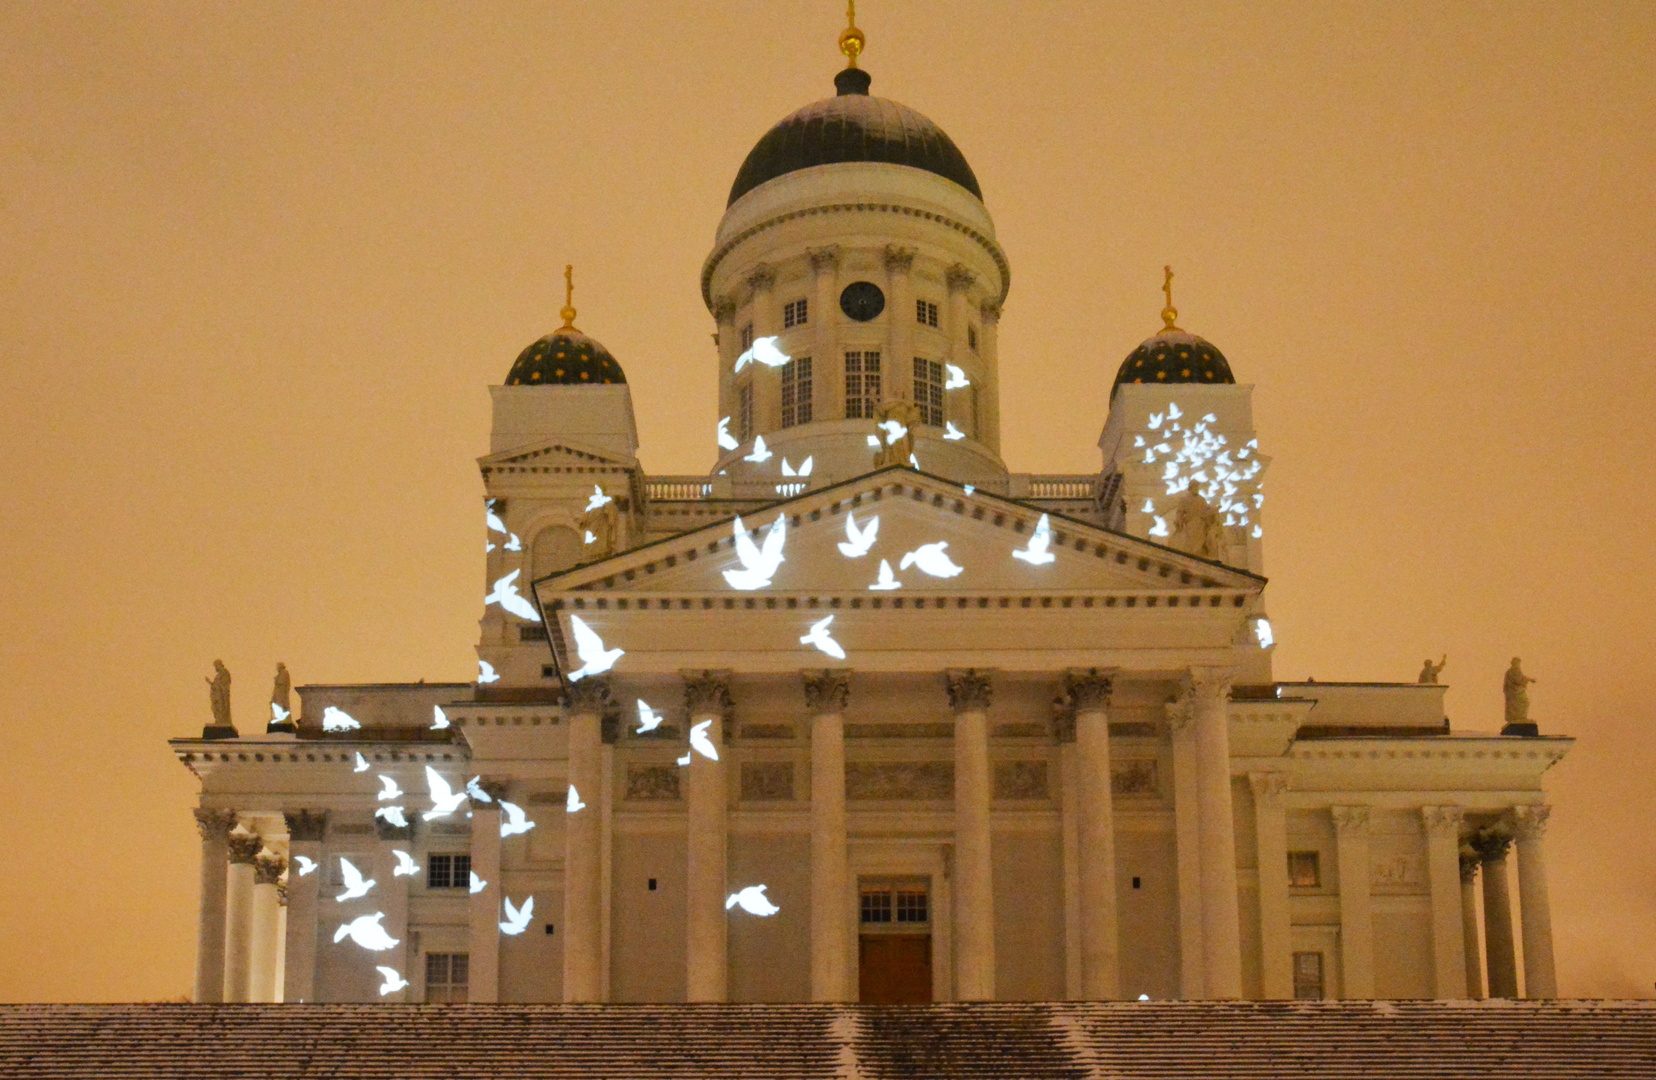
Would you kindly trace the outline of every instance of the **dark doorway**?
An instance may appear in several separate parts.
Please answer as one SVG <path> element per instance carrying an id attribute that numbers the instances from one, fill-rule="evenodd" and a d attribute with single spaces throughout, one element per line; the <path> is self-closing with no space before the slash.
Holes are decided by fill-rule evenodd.
<path id="1" fill-rule="evenodd" d="M 859 1001 L 870 1004 L 930 1004 L 932 999 L 931 939 L 930 934 L 864 934 L 860 936 Z"/>

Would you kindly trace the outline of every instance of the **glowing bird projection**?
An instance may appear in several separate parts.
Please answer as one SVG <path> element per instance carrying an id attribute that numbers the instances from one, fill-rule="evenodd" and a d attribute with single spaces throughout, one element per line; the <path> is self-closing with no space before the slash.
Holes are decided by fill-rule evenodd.
<path id="1" fill-rule="evenodd" d="M 470 882 L 469 893 L 474 894 L 482 892 L 487 886 L 487 882 L 476 874 L 473 870 L 470 874 Z"/>
<path id="2" fill-rule="evenodd" d="M 601 637 L 578 616 L 570 615 L 570 621 L 575 639 L 577 655 L 584 665 L 571 673 L 567 676 L 572 683 L 590 675 L 599 675 L 609 670 L 624 653 L 622 648 L 606 649 Z"/>
<path id="3" fill-rule="evenodd" d="M 1147 531 L 1150 536 L 1161 538 L 1165 538 L 1170 536 L 1170 529 L 1164 517 L 1160 516 L 1154 516 L 1154 525 Z"/>
<path id="4" fill-rule="evenodd" d="M 589 530 L 585 530 L 584 535 L 583 544 L 588 545 L 595 543 L 597 538 L 595 534 Z"/>
<path id="5" fill-rule="evenodd" d="M 659 728 L 664 719 L 663 714 L 653 709 L 642 699 L 637 699 L 639 722 L 638 734 L 648 733 Z"/>
<path id="6" fill-rule="evenodd" d="M 421 868 L 413 859 L 410 853 L 401 849 L 392 849 L 397 864 L 393 871 L 393 876 L 410 876 L 419 872 Z"/>
<path id="7" fill-rule="evenodd" d="M 493 801 L 487 792 L 481 787 L 480 776 L 475 776 L 466 782 L 465 789 L 468 797 L 475 802 L 487 804 Z"/>
<path id="8" fill-rule="evenodd" d="M 923 545 L 901 557 L 898 570 L 907 570 L 911 566 L 916 566 L 923 572 L 931 576 L 941 578 L 951 578 L 963 572 L 963 568 L 953 563 L 946 552 L 947 542 L 941 541 Z"/>
<path id="9" fill-rule="evenodd" d="M 775 335 L 755 339 L 751 347 L 738 356 L 734 366 L 734 371 L 739 372 L 750 363 L 757 362 L 769 367 L 779 367 L 787 363 L 792 358 L 783 352 L 775 345 L 778 339 Z"/>
<path id="10" fill-rule="evenodd" d="M 879 449 L 882 444 L 879 435 L 867 435 L 867 444 L 870 448 Z"/>
<path id="11" fill-rule="evenodd" d="M 854 520 L 854 512 L 848 512 L 846 524 L 847 541 L 838 543 L 839 552 L 847 558 L 859 558 L 867 554 L 877 538 L 879 526 L 879 517 L 875 516 L 866 525 L 859 527 Z"/>
<path id="12" fill-rule="evenodd" d="M 960 431 L 952 421 L 946 421 L 944 439 L 947 441 L 955 441 L 964 439 L 966 437 L 964 432 Z"/>
<path id="13" fill-rule="evenodd" d="M 361 724 L 346 712 L 334 706 L 327 706 L 324 712 L 323 719 L 323 730 L 330 732 L 347 731 L 361 728 Z"/>
<path id="14" fill-rule="evenodd" d="M 488 529 L 506 535 L 510 535 L 502 520 L 494 511 L 495 499 L 488 499 L 486 503 L 486 525 Z"/>
<path id="15" fill-rule="evenodd" d="M 571 814 L 576 813 L 585 808 L 586 804 L 582 801 L 574 784 L 571 784 L 567 790 L 566 803 L 566 812 Z"/>
<path id="16" fill-rule="evenodd" d="M 302 855 L 293 855 L 293 862 L 297 865 L 299 877 L 303 877 L 308 875 L 316 870 L 318 864 L 314 860 Z"/>
<path id="17" fill-rule="evenodd" d="M 408 826 L 403 807 L 399 806 L 380 807 L 375 813 L 375 817 L 384 819 L 392 826 L 398 828 L 404 828 Z"/>
<path id="18" fill-rule="evenodd" d="M 385 996 L 402 990 L 410 985 L 397 970 L 388 966 L 376 966 L 376 970 L 380 973 L 384 980 L 379 989 L 380 996 Z"/>
<path id="19" fill-rule="evenodd" d="M 341 856 L 339 862 L 341 880 L 345 890 L 336 897 L 336 901 L 343 903 L 366 895 L 378 883 L 373 879 L 365 879 L 363 875 L 348 858 Z"/>
<path id="20" fill-rule="evenodd" d="M 595 483 L 593 495 L 589 498 L 584 510 L 591 512 L 599 509 L 605 505 L 614 501 L 612 497 L 605 494 L 600 486 Z"/>
<path id="21" fill-rule="evenodd" d="M 722 450 L 736 450 L 740 444 L 729 431 L 730 417 L 726 416 L 719 421 L 716 434 L 717 444 Z"/>
<path id="22" fill-rule="evenodd" d="M 394 778 L 380 773 L 377 778 L 382 785 L 382 789 L 376 797 L 378 801 L 394 800 L 401 798 L 403 793 Z"/>
<path id="23" fill-rule="evenodd" d="M 522 544 L 520 539 L 514 532 L 510 537 L 509 541 L 503 546 L 504 550 L 512 552 L 522 552 Z"/>
<path id="24" fill-rule="evenodd" d="M 540 616 L 532 604 L 520 594 L 515 582 L 522 571 L 520 567 L 494 582 L 493 590 L 484 598 L 485 606 L 496 602 L 506 611 L 529 622 L 540 622 Z"/>
<path id="25" fill-rule="evenodd" d="M 676 764 L 681 767 L 688 766 L 691 762 L 691 755 L 688 751 L 686 754 L 676 759 Z"/>
<path id="26" fill-rule="evenodd" d="M 836 616 L 831 615 L 811 625 L 808 633 L 799 639 L 802 645 L 812 645 L 820 651 L 836 659 L 844 660 L 846 656 L 844 649 L 830 636 L 828 628 Z"/>
<path id="27" fill-rule="evenodd" d="M 814 463 L 814 456 L 808 456 L 796 472 L 784 455 L 781 465 L 781 475 L 785 477 L 807 477 L 811 475 Z"/>
<path id="28" fill-rule="evenodd" d="M 887 445 L 894 445 L 908 434 L 908 427 L 895 420 L 886 420 L 876 424 L 877 428 L 884 432 Z"/>
<path id="29" fill-rule="evenodd" d="M 915 454 L 911 453 L 909 459 L 909 463 L 911 467 L 918 471 L 921 469 L 920 465 Z"/>
<path id="30" fill-rule="evenodd" d="M 769 528 L 761 545 L 755 545 L 738 515 L 733 522 L 733 535 L 736 554 L 742 570 L 723 570 L 723 575 L 730 587 L 742 591 L 751 591 L 769 586 L 776 571 L 784 560 L 783 551 L 786 530 L 785 515 L 779 514 L 777 519 Z"/>
<path id="31" fill-rule="evenodd" d="M 1054 561 L 1056 556 L 1048 551 L 1053 537 L 1048 515 L 1043 512 L 1026 547 L 1012 552 L 1012 557 L 1033 565 L 1044 565 Z"/>
<path id="32" fill-rule="evenodd" d="M 427 821 L 452 814 L 468 796 L 464 790 L 456 793 L 448 782 L 436 772 L 432 766 L 428 765 L 426 771 L 429 794 L 433 805 L 432 809 L 421 814 L 422 819 Z"/>
<path id="33" fill-rule="evenodd" d="M 975 494 L 975 486 L 967 484 L 963 488 L 964 494 L 969 497 Z"/>
<path id="34" fill-rule="evenodd" d="M 431 730 L 438 730 L 450 728 L 450 722 L 447 717 L 442 708 L 434 705 L 433 710 L 433 722 L 431 726 Z"/>
<path id="35" fill-rule="evenodd" d="M 353 772 L 357 773 L 366 772 L 370 767 L 369 763 L 360 751 L 355 754 L 355 762 Z"/>
<path id="36" fill-rule="evenodd" d="M 286 721 L 290 718 L 291 713 L 288 709 L 283 708 L 278 702 L 271 702 L 272 717 L 271 724 L 278 724 Z"/>
<path id="37" fill-rule="evenodd" d="M 759 465 L 773 457 L 772 452 L 767 448 L 762 435 L 755 437 L 752 452 L 742 459 Z"/>
<path id="38" fill-rule="evenodd" d="M 878 580 L 867 588 L 871 591 L 885 591 L 894 590 L 902 587 L 902 583 L 896 579 L 888 560 L 881 558 Z"/>
<path id="39" fill-rule="evenodd" d="M 719 761 L 719 756 L 715 746 L 709 737 L 708 732 L 713 721 L 705 720 L 693 726 L 689 734 L 689 742 L 692 750 L 713 761 Z"/>
<path id="40" fill-rule="evenodd" d="M 536 823 L 527 819 L 525 811 L 520 807 L 512 803 L 502 800 L 499 805 L 503 813 L 503 817 L 500 827 L 500 836 L 504 838 L 525 833 L 536 827 Z"/>
<path id="41" fill-rule="evenodd" d="M 380 923 L 385 917 L 385 912 L 377 912 L 370 915 L 362 915 L 340 926 L 336 932 L 333 939 L 336 944 L 348 937 L 357 945 L 369 951 L 384 951 L 392 948 L 400 943 L 400 939 L 391 938 Z"/>
<path id="42" fill-rule="evenodd" d="M 484 660 L 479 660 L 480 672 L 478 679 L 476 680 L 478 684 L 489 684 L 498 681 L 500 677 L 491 663 Z"/>
<path id="43" fill-rule="evenodd" d="M 943 388 L 947 390 L 964 388 L 971 385 L 962 368 L 956 365 L 945 363 L 947 378 Z"/>
<path id="44" fill-rule="evenodd" d="M 727 911 L 738 906 L 743 910 L 751 914 L 762 917 L 772 916 L 780 911 L 779 907 L 769 901 L 765 894 L 767 887 L 763 884 L 747 887 L 727 897 L 725 906 Z"/>
<path id="45" fill-rule="evenodd" d="M 1255 620 L 1254 629 L 1257 641 L 1262 649 L 1271 648 L 1274 643 L 1274 634 L 1268 619 L 1262 617 Z"/>
<path id="46" fill-rule="evenodd" d="M 525 932 L 533 916 L 533 897 L 529 896 L 520 907 L 515 907 L 509 898 L 502 897 L 507 920 L 499 922 L 499 929 L 503 934 L 516 936 Z"/>

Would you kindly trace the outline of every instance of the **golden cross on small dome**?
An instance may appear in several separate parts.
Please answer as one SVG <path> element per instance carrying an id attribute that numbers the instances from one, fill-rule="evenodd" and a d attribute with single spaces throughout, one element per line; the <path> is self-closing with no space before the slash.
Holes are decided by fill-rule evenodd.
<path id="1" fill-rule="evenodd" d="M 577 313 L 572 303 L 573 291 L 573 268 L 571 264 L 566 266 L 565 274 L 566 284 L 566 302 L 560 314 L 564 321 L 563 329 L 575 329 L 574 320 Z"/>
<path id="2" fill-rule="evenodd" d="M 1166 297 L 1166 305 L 1161 314 L 1164 324 L 1163 332 L 1180 330 L 1176 325 L 1177 310 L 1173 305 L 1171 290 L 1172 281 L 1174 276 L 1170 266 L 1164 266 L 1165 277 L 1162 289 Z"/>
<path id="3" fill-rule="evenodd" d="M 862 31 L 855 25 L 855 0 L 849 0 L 847 13 L 848 25 L 839 38 L 839 50 L 847 57 L 849 69 L 857 68 L 858 58 L 864 48 L 866 39 Z"/>

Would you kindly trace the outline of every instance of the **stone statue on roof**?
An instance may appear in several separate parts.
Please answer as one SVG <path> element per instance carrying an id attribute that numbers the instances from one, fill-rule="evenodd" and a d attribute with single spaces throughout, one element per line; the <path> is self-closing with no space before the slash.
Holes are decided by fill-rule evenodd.
<path id="1" fill-rule="evenodd" d="M 1202 558 L 1220 559 L 1224 552 L 1224 533 L 1219 514 L 1198 491 L 1198 483 L 1192 479 L 1174 502 L 1171 514 L 1168 546 Z"/>
<path id="2" fill-rule="evenodd" d="M 215 675 L 205 680 L 209 685 L 210 702 L 214 726 L 225 728 L 233 727 L 231 719 L 230 693 L 231 675 L 221 660 L 214 660 Z"/>
<path id="3" fill-rule="evenodd" d="M 1505 702 L 1505 719 L 1507 724 L 1524 724 L 1529 722 L 1528 712 L 1529 704 L 1527 685 L 1537 681 L 1523 672 L 1520 658 L 1514 657 L 1504 676 L 1503 687 Z"/>
<path id="4" fill-rule="evenodd" d="M 1436 685 L 1439 681 L 1439 676 L 1446 664 L 1446 653 L 1443 657 L 1435 666 L 1427 657 L 1418 679 L 1418 683 L 1422 685 Z"/>

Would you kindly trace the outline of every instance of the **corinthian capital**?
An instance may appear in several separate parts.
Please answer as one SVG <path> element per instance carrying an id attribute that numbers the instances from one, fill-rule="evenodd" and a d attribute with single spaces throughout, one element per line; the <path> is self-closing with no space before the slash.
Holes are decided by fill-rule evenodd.
<path id="1" fill-rule="evenodd" d="M 1464 819 L 1464 808 L 1453 806 L 1425 806 L 1420 809 L 1424 824 L 1429 835 L 1453 838 L 1458 838 Z"/>
<path id="2" fill-rule="evenodd" d="M 820 274 L 837 270 L 841 257 L 841 251 L 836 245 L 807 250 L 811 267 L 814 273 Z"/>
<path id="3" fill-rule="evenodd" d="M 733 297 L 727 295 L 716 298 L 713 305 L 712 312 L 718 325 L 724 325 L 733 323 L 737 309 L 737 305 Z"/>
<path id="4" fill-rule="evenodd" d="M 1229 695 L 1232 682 L 1236 674 L 1236 668 L 1194 667 L 1189 670 L 1185 683 L 1186 689 L 1196 709 L 1218 706 Z"/>
<path id="5" fill-rule="evenodd" d="M 715 716 L 723 720 L 729 718 L 733 712 L 733 705 L 729 690 L 729 672 L 720 670 L 681 671 L 684 682 L 684 699 L 686 710 L 691 718 Z"/>
<path id="6" fill-rule="evenodd" d="M 1511 842 L 1510 831 L 1502 825 L 1480 827 L 1468 838 L 1468 846 L 1481 862 L 1495 862 L 1505 858 Z"/>
<path id="7" fill-rule="evenodd" d="M 328 816 L 327 811 L 298 810 L 283 812 L 290 842 L 319 842 L 324 839 Z"/>
<path id="8" fill-rule="evenodd" d="M 258 834 L 233 832 L 228 837 L 228 859 L 231 864 L 253 864 L 263 845 L 263 840 Z"/>
<path id="9" fill-rule="evenodd" d="M 1546 805 L 1523 805 L 1514 807 L 1512 811 L 1513 828 L 1517 839 L 1521 841 L 1532 841 L 1541 839 L 1545 831 L 1550 813 L 1551 807 Z"/>
<path id="10" fill-rule="evenodd" d="M 1290 786 L 1289 777 L 1286 773 L 1278 771 L 1266 771 L 1262 772 L 1250 772 L 1247 777 L 1256 800 L 1269 800 L 1280 799 Z"/>
<path id="11" fill-rule="evenodd" d="M 1094 669 L 1067 671 L 1065 678 L 1065 690 L 1072 708 L 1076 713 L 1104 711 L 1110 707 L 1113 691 L 1113 672 Z"/>
<path id="12" fill-rule="evenodd" d="M 908 274 L 911 270 L 915 254 L 914 249 L 904 248 L 894 245 L 887 245 L 884 250 L 883 255 L 885 267 L 889 273 L 898 274 Z"/>
<path id="13" fill-rule="evenodd" d="M 1370 808 L 1366 806 L 1333 806 L 1331 812 L 1337 833 L 1341 836 L 1351 835 L 1356 836 L 1366 835 L 1369 829 L 1370 815 Z"/>
<path id="14" fill-rule="evenodd" d="M 768 291 L 774 286 L 776 274 L 773 268 L 767 264 L 759 264 L 749 274 L 746 280 L 749 287 L 756 291 Z"/>
<path id="15" fill-rule="evenodd" d="M 968 288 L 977 281 L 975 275 L 962 264 L 956 263 L 949 267 L 946 273 L 946 281 L 948 288 L 952 291 L 960 291 Z"/>
<path id="16" fill-rule="evenodd" d="M 276 885 L 287 867 L 287 860 L 282 856 L 267 851 L 259 853 L 253 861 L 255 885 Z"/>
<path id="17" fill-rule="evenodd" d="M 613 682 L 607 674 L 587 677 L 569 684 L 566 693 L 570 712 L 577 714 L 602 714 L 613 697 Z"/>
<path id="18" fill-rule="evenodd" d="M 985 300 L 980 305 L 980 317 L 985 323 L 998 322 L 1003 310 L 1002 305 L 990 300 Z"/>
<path id="19" fill-rule="evenodd" d="M 237 824 L 237 814 L 232 810 L 196 808 L 194 812 L 196 823 L 202 840 L 223 840 Z"/>
<path id="20" fill-rule="evenodd" d="M 848 703 L 848 678 L 846 672 L 831 670 L 802 672 L 804 691 L 808 713 L 813 715 L 844 713 Z"/>
<path id="21" fill-rule="evenodd" d="M 973 669 L 966 669 L 946 673 L 948 699 L 951 710 L 956 713 L 972 711 L 986 711 L 992 703 L 992 685 L 989 673 Z"/>
<path id="22" fill-rule="evenodd" d="M 1188 731 L 1196 714 L 1189 694 L 1185 693 L 1165 704 L 1165 714 L 1171 732 L 1177 735 Z"/>

